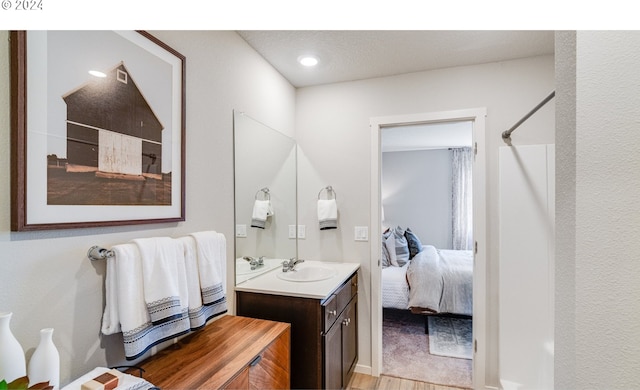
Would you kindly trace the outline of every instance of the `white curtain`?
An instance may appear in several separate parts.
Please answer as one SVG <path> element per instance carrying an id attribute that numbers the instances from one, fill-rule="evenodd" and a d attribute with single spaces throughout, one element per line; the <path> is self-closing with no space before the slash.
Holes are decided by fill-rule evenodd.
<path id="1" fill-rule="evenodd" d="M 452 226 L 453 250 L 471 250 L 473 246 L 472 195 L 472 175 L 473 153 L 472 148 L 454 148 L 452 151 Z"/>

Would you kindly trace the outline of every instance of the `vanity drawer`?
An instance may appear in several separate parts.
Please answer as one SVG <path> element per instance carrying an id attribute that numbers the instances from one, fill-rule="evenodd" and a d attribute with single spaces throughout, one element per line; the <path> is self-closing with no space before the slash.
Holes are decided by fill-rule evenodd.
<path id="1" fill-rule="evenodd" d="M 332 295 L 323 305 L 324 317 L 324 332 L 327 332 L 331 327 L 338 317 L 339 313 L 337 305 L 337 299 L 336 295 Z"/>
<path id="2" fill-rule="evenodd" d="M 353 296 L 355 296 L 357 292 L 357 274 L 354 274 L 350 280 L 349 280 L 336 291 L 335 295 L 337 299 L 337 309 L 338 313 L 341 313 L 351 300 Z"/>

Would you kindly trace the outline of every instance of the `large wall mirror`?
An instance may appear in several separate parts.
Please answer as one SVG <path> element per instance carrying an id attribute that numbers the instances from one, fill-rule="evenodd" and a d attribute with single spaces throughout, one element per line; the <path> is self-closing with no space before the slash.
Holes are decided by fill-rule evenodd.
<path id="1" fill-rule="evenodd" d="M 235 261 L 236 285 L 280 266 L 283 260 L 296 256 L 297 246 L 295 236 L 297 220 L 296 213 L 296 144 L 294 140 L 280 132 L 266 126 L 242 112 L 234 111 L 235 212 L 236 233 L 235 238 Z M 289 238 L 291 225 L 293 237 Z"/>

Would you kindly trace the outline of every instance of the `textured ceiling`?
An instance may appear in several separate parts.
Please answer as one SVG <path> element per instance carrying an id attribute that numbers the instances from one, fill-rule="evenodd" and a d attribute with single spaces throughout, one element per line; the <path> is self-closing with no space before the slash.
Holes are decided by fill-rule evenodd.
<path id="1" fill-rule="evenodd" d="M 294 87 L 300 87 L 394 75 L 434 69 L 500 61 L 554 53 L 554 31 L 432 31 L 292 31 L 244 31 L 237 32 L 244 39 L 290 82 Z M 297 63 L 297 58 L 304 54 L 314 54 L 320 59 L 320 64 L 313 69 L 305 68 Z"/>

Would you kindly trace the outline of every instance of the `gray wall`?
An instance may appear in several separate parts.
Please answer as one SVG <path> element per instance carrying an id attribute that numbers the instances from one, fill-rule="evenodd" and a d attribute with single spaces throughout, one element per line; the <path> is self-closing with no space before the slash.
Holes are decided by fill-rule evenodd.
<path id="1" fill-rule="evenodd" d="M 451 156 L 452 152 L 446 149 L 434 150 L 391 152 L 382 153 L 382 169 L 381 196 L 385 214 L 382 228 L 401 226 L 404 230 L 408 227 L 415 233 L 424 245 L 432 245 L 441 249 L 452 249 L 452 224 L 451 217 L 452 171 Z"/>
<path id="2" fill-rule="evenodd" d="M 182 223 L 18 233 L 10 232 L 10 105 L 8 32 L 2 31 L 0 35 L 0 298 L 0 311 L 14 312 L 11 327 L 29 358 L 38 344 L 40 328 L 51 327 L 55 329 L 53 337 L 61 356 L 61 385 L 65 384 L 95 367 L 116 364 L 123 358 L 122 339 L 118 336 L 101 337 L 100 328 L 104 299 L 105 261 L 91 262 L 85 256 L 92 244 L 107 247 L 137 238 L 157 236 L 178 236 L 201 230 L 215 230 L 224 234 L 227 240 L 228 275 L 227 279 L 229 307 L 233 309 L 233 251 L 234 225 L 232 109 L 238 109 L 293 137 L 294 131 L 295 89 L 234 32 L 192 32 L 160 31 L 151 33 L 186 56 L 186 221 Z"/>

